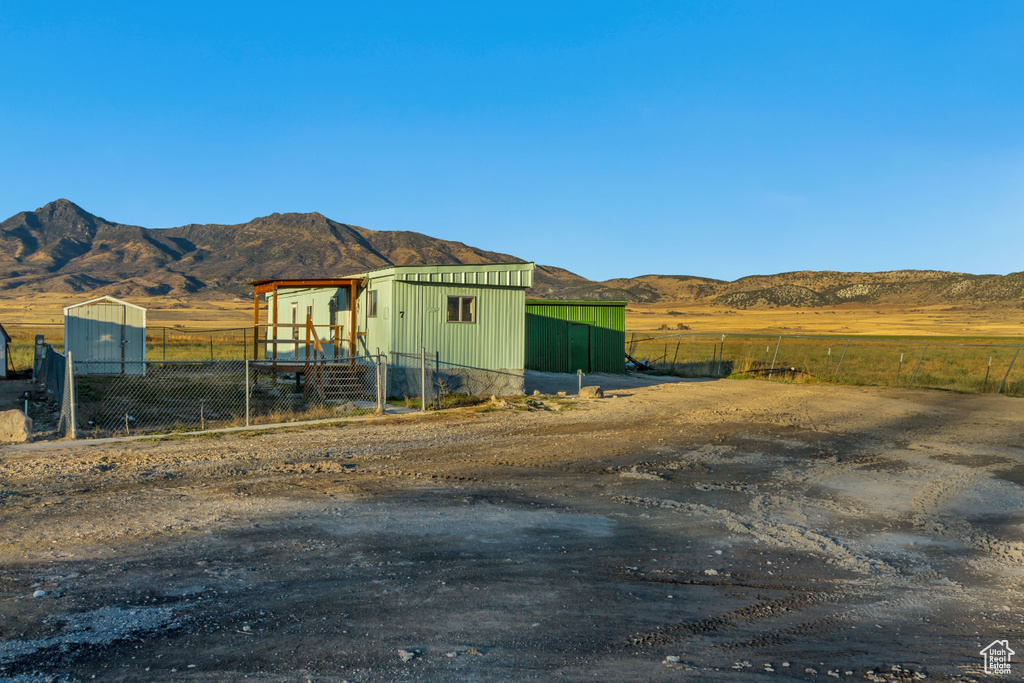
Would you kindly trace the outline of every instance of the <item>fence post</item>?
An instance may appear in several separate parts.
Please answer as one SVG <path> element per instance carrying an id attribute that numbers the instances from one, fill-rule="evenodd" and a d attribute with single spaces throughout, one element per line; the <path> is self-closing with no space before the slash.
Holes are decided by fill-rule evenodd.
<path id="1" fill-rule="evenodd" d="M 162 360 L 166 360 L 166 334 L 167 330 L 165 326 L 162 329 L 163 344 L 162 342 Z"/>
<path id="2" fill-rule="evenodd" d="M 440 381 L 439 351 L 435 351 L 435 367 L 432 386 Z M 436 407 L 439 411 L 441 408 L 441 387 L 438 385 L 436 395 L 433 399 L 436 399 Z"/>
<path id="3" fill-rule="evenodd" d="M 997 391 L 997 395 L 1001 393 L 1006 382 L 1009 376 L 1011 370 L 1021 350 L 1021 347 L 1018 347 L 1012 360 Z"/>
<path id="4" fill-rule="evenodd" d="M 377 347 L 375 361 L 376 365 L 377 399 L 377 412 L 381 414 L 384 410 L 384 405 L 386 397 L 384 393 L 383 382 L 386 375 L 386 363 L 383 362 L 379 347 Z"/>
<path id="5" fill-rule="evenodd" d="M 69 437 L 73 440 L 77 438 L 75 400 L 74 369 L 72 353 L 69 349 L 67 352 L 67 360 L 65 376 L 65 381 L 68 388 L 66 392 L 66 397 L 69 403 L 69 413 L 70 417 L 69 424 Z"/>
<path id="6" fill-rule="evenodd" d="M 244 382 L 245 392 L 245 426 L 250 427 L 250 387 L 249 383 L 250 379 L 249 372 L 249 361 L 246 357 L 245 362 L 245 378 Z"/>
<path id="7" fill-rule="evenodd" d="M 421 412 L 425 412 L 427 408 L 426 383 L 426 354 L 425 347 L 421 347 Z"/>
<path id="8" fill-rule="evenodd" d="M 838 362 L 836 370 L 833 379 L 837 380 L 841 367 L 851 341 L 852 340 L 848 339 Z"/>
<path id="9" fill-rule="evenodd" d="M 768 378 L 770 380 L 772 376 L 777 358 L 778 353 L 781 342 L 782 336 L 780 335 L 777 342 L 777 346 L 773 358 Z"/>
<path id="10" fill-rule="evenodd" d="M 982 393 L 985 393 L 987 390 L 987 384 L 991 370 L 991 366 L 993 358 L 994 357 L 990 356 L 986 370 L 985 378 L 984 380 Z"/>
<path id="11" fill-rule="evenodd" d="M 900 355 L 897 373 L 895 383 L 896 386 L 898 386 L 904 358 L 904 354 L 902 352 Z"/>
<path id="12" fill-rule="evenodd" d="M 915 368 L 914 372 L 910 381 L 908 385 L 908 389 L 912 387 L 916 378 L 919 369 L 925 357 L 926 352 L 930 344 L 926 343 L 921 356 L 918 363 Z"/>
<path id="13" fill-rule="evenodd" d="M 721 338 L 721 348 L 719 352 L 718 367 L 717 365 L 716 376 L 721 378 L 721 372 L 722 358 L 724 351 L 724 343 L 726 335 L 724 333 Z"/>

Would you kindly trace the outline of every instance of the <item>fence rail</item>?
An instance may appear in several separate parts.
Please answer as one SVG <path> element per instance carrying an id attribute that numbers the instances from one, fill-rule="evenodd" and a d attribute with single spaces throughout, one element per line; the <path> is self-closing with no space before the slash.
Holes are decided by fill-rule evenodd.
<path id="1" fill-rule="evenodd" d="M 691 377 L 747 377 L 780 380 L 828 382 L 857 385 L 898 386 L 941 389 L 969 393 L 998 393 L 1024 397 L 1024 347 L 1013 344 L 982 344 L 903 340 L 880 340 L 851 337 L 822 337 L 802 335 L 774 335 L 679 333 L 659 336 L 633 333 L 626 341 L 626 353 L 666 374 Z"/>
<path id="2" fill-rule="evenodd" d="M 372 355 L 304 363 L 275 363 L 246 360 L 214 361 L 147 361 L 139 363 L 142 372 L 109 373 L 109 362 L 74 362 L 73 383 L 77 436 L 86 438 L 199 431 L 216 428 L 327 418 L 377 412 L 383 409 L 384 398 L 380 390 L 386 358 Z"/>
<path id="3" fill-rule="evenodd" d="M 439 352 L 422 349 L 420 354 L 413 354 L 394 352 L 390 353 L 388 395 L 410 399 L 417 396 L 423 409 L 430 405 L 439 406 L 445 399 L 454 395 L 481 396 L 496 395 L 500 396 L 519 395 L 524 392 L 524 374 L 522 370 L 498 370 L 478 368 L 442 360 Z"/>
<path id="4" fill-rule="evenodd" d="M 523 371 L 480 369 L 442 360 L 438 352 L 371 354 L 356 357 L 322 358 L 308 363 L 304 358 L 252 359 L 254 329 L 250 328 L 207 329 L 150 328 L 147 337 L 147 360 L 121 363 L 75 361 L 73 373 L 59 343 L 42 345 L 36 376 L 60 411 L 59 431 L 88 437 L 198 430 L 219 427 L 331 417 L 340 413 L 380 409 L 389 397 L 417 400 L 421 408 L 441 405 L 446 397 L 462 394 L 478 396 L 522 394 Z M 631 357 L 667 374 L 691 377 L 724 377 L 942 389 L 970 393 L 994 393 L 1024 397 L 1024 345 L 990 344 L 795 335 L 719 334 L 681 332 L 662 335 L 631 333 L 624 349 Z M 28 330 L 12 326 L 14 339 L 24 347 L 15 355 L 18 370 L 31 370 L 37 349 Z M 111 375 L 112 365 L 125 370 Z M 265 325 L 255 331 L 264 336 Z"/>
<path id="5" fill-rule="evenodd" d="M 389 397 L 415 400 L 423 410 L 456 404 L 455 395 L 522 394 L 524 373 L 476 368 L 443 361 L 437 352 L 376 354 L 312 360 L 154 360 L 113 363 L 106 361 L 75 361 L 47 345 L 36 376 L 61 415 L 56 437 L 89 438 L 194 432 L 226 427 L 332 418 L 384 411 Z"/>

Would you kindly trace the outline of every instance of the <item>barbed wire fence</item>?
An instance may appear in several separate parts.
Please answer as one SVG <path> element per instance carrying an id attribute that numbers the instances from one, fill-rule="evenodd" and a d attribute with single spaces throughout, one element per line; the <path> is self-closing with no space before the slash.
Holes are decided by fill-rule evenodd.
<path id="1" fill-rule="evenodd" d="M 626 353 L 632 358 L 654 368 L 656 372 L 685 377 L 709 377 L 758 378 L 776 380 L 828 382 L 842 384 L 931 388 L 970 393 L 996 393 L 1024 397 L 1024 347 L 1013 344 L 983 344 L 788 335 L 681 333 L 659 335 L 632 333 L 626 340 Z"/>

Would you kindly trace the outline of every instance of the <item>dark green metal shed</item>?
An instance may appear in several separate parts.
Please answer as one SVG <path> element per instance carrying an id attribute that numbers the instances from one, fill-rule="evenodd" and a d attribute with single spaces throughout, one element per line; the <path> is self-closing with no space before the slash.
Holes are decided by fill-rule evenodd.
<path id="1" fill-rule="evenodd" d="M 625 301 L 553 300 L 526 299 L 526 333 L 525 368 L 551 372 L 599 372 L 624 373 L 625 333 Z"/>

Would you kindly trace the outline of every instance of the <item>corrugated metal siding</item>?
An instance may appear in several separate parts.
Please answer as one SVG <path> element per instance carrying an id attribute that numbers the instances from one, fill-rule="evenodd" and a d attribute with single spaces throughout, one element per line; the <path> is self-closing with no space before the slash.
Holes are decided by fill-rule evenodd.
<path id="1" fill-rule="evenodd" d="M 390 278 L 381 280 L 376 278 L 369 284 L 367 289 L 361 289 L 358 296 L 358 331 L 365 331 L 366 335 L 358 337 L 357 344 L 362 353 L 376 354 L 378 348 L 384 355 L 390 352 L 392 328 L 394 282 Z M 374 318 L 367 315 L 367 290 L 377 291 L 377 314 Z"/>
<path id="2" fill-rule="evenodd" d="M 596 302 L 540 300 L 527 300 L 525 304 L 526 320 L 526 368 L 554 372 L 571 372 L 569 352 L 569 323 L 584 323 L 590 326 L 590 372 L 602 372 L 619 373 L 624 372 L 625 318 L 625 302 Z"/>
<path id="3" fill-rule="evenodd" d="M 534 263 L 512 263 L 510 264 L 483 264 L 471 265 L 465 264 L 442 266 L 401 266 L 370 272 L 374 278 L 391 276 L 400 281 L 451 284 L 481 285 L 530 288 L 533 283 Z"/>
<path id="4" fill-rule="evenodd" d="M 393 295 L 393 351 L 417 354 L 423 346 L 431 353 L 439 350 L 443 361 L 477 368 L 511 370 L 523 370 L 525 337 L 524 313 L 525 291 L 517 288 L 474 287 L 470 285 L 434 283 L 395 281 Z M 476 323 L 450 323 L 446 321 L 447 296 L 476 296 Z"/>
<path id="5" fill-rule="evenodd" d="M 291 324 L 291 303 L 297 303 L 297 323 L 305 324 L 307 306 L 313 305 L 312 319 L 317 334 L 328 357 L 332 357 L 334 348 L 330 327 L 330 301 L 341 293 L 341 306 L 347 306 L 348 289 L 321 288 L 317 289 L 282 289 L 278 291 L 278 314 L 276 323 Z M 299 344 L 282 343 L 277 345 L 277 358 L 281 360 L 296 359 L 305 359 L 305 344 L 306 334 L 304 329 L 299 329 Z M 339 321 L 342 326 L 341 335 L 342 342 L 341 349 L 342 356 L 347 354 L 348 325 L 349 319 L 348 308 L 339 309 Z M 278 327 L 276 339 L 291 339 L 292 327 Z M 267 344 L 267 357 L 271 356 L 273 347 Z M 268 319 L 272 314 L 272 303 L 269 303 Z M 273 329 L 268 334 L 273 338 Z"/>
<path id="6" fill-rule="evenodd" d="M 65 315 L 65 348 L 71 351 L 76 361 L 111 361 L 100 365 L 83 366 L 81 372 L 92 374 L 144 374 L 144 367 L 139 361 L 145 360 L 145 310 L 113 301 L 100 301 L 67 308 Z"/>

